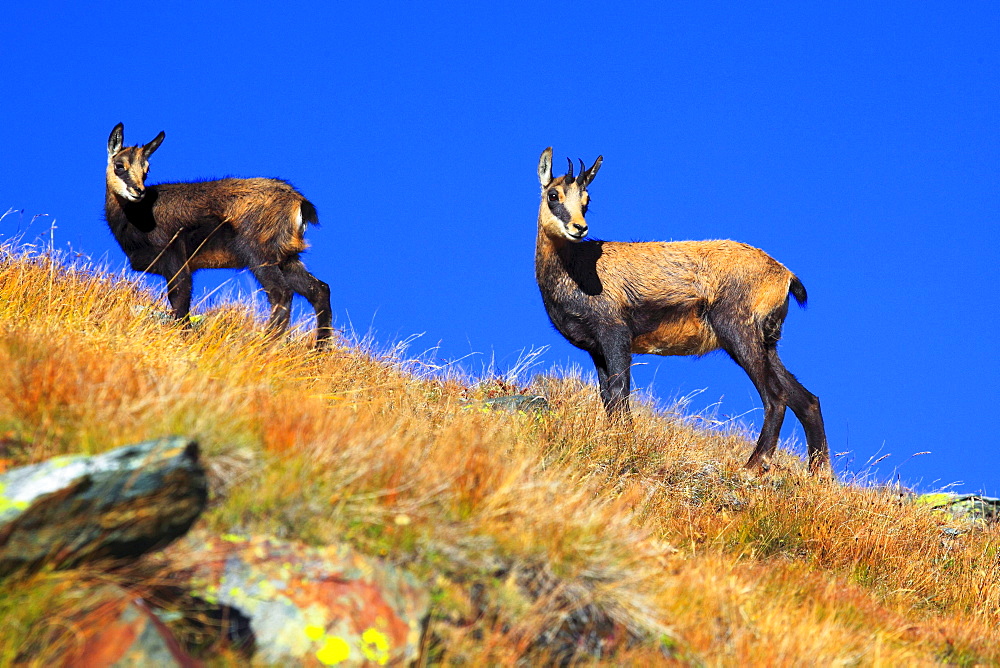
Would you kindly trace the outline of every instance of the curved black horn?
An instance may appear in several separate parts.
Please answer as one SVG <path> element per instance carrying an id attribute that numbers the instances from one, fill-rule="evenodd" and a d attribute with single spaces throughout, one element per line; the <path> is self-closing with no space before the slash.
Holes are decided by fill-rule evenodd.
<path id="1" fill-rule="evenodd" d="M 571 159 L 567 158 L 568 164 L 568 171 L 566 175 L 566 180 L 565 178 L 566 183 L 572 183 L 574 180 L 574 166 Z"/>
<path id="2" fill-rule="evenodd" d="M 586 174 L 586 168 L 585 164 L 582 159 L 579 159 L 580 165 L 580 174 L 577 180 L 580 184 L 580 185 L 585 187 L 587 185 Z"/>
<path id="3" fill-rule="evenodd" d="M 585 170 L 580 176 L 580 181 L 582 181 L 585 188 L 594 178 L 603 160 L 603 156 L 599 156 L 589 170 Z M 581 166 L 583 164 L 581 160 Z"/>

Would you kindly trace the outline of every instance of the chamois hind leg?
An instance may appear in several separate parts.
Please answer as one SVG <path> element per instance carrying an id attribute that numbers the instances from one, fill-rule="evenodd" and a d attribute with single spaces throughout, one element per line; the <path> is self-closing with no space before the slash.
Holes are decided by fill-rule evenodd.
<path id="1" fill-rule="evenodd" d="M 809 458 L 809 468 L 812 473 L 831 472 L 829 451 L 819 399 L 805 388 L 785 367 L 778 356 L 776 348 L 772 347 L 768 352 L 770 366 L 777 374 L 788 396 L 788 404 L 802 425 L 805 431 Z"/>
<path id="2" fill-rule="evenodd" d="M 329 338 L 332 334 L 332 311 L 330 303 L 330 290 L 328 284 L 312 275 L 306 268 L 299 258 L 295 257 L 287 260 L 281 264 L 281 269 L 288 284 L 293 290 L 307 299 L 315 311 L 316 317 L 316 349 L 328 348 Z"/>
<path id="3" fill-rule="evenodd" d="M 721 317 L 709 315 L 710 320 L 723 348 L 731 357 L 749 376 L 760 396 L 764 407 L 764 420 L 756 446 L 745 465 L 746 469 L 766 470 L 768 460 L 776 449 L 787 403 L 787 394 L 778 374 L 771 366 L 764 338 L 759 328 L 750 324 L 740 324 L 748 321 L 745 316 Z"/>
<path id="4" fill-rule="evenodd" d="M 271 313 L 266 328 L 271 334 L 280 334 L 287 329 L 290 319 L 290 310 L 293 293 L 292 289 L 281 270 L 274 264 L 250 265 L 250 269 L 265 291 L 271 306 Z"/>

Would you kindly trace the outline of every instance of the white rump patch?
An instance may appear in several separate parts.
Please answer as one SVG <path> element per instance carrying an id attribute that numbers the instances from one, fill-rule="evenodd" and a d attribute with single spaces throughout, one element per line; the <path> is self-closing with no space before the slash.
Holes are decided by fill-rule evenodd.
<path id="1" fill-rule="evenodd" d="M 300 204 L 296 210 L 296 224 L 300 237 L 304 237 L 305 233 L 305 226 L 302 215 L 301 206 Z"/>

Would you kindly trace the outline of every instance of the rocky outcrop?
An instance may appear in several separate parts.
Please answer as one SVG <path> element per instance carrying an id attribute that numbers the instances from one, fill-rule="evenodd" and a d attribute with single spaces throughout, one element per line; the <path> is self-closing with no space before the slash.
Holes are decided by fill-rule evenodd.
<path id="1" fill-rule="evenodd" d="M 64 666 L 139 665 L 198 666 L 194 657 L 240 656 L 252 665 L 407 665 L 418 660 L 430 603 L 429 593 L 411 575 L 340 545 L 314 547 L 267 538 L 192 538 L 162 561 L 155 581 L 135 581 L 136 591 L 156 592 L 147 599 L 113 585 L 82 585 L 73 595 L 80 603 L 80 611 L 68 620 Z M 46 567 L 67 568 L 84 564 L 120 566 L 185 534 L 205 507 L 207 496 L 206 476 L 194 440 L 166 438 L 117 449 L 98 456 L 61 457 L 0 474 L 0 576 Z"/>
<path id="2" fill-rule="evenodd" d="M 65 568 L 100 559 L 129 559 L 166 545 L 186 532 L 205 507 L 207 496 L 206 476 L 200 462 L 197 443 L 186 438 L 163 438 L 117 449 L 97 456 L 58 457 L 36 465 L 14 469 L 0 476 L 0 577 L 22 570 L 31 570 L 43 566 Z"/>

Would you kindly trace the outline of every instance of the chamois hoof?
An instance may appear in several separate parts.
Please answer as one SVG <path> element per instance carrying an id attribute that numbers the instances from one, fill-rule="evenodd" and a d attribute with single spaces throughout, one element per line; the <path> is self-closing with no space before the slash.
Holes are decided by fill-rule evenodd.
<path id="1" fill-rule="evenodd" d="M 808 467 L 808 471 L 811 476 L 821 480 L 831 481 L 836 481 L 836 476 L 828 459 L 824 459 L 819 461 L 809 463 Z"/>
<path id="2" fill-rule="evenodd" d="M 756 460 L 752 457 L 744 464 L 744 469 L 761 476 L 771 471 L 772 465 L 768 462 Z"/>

